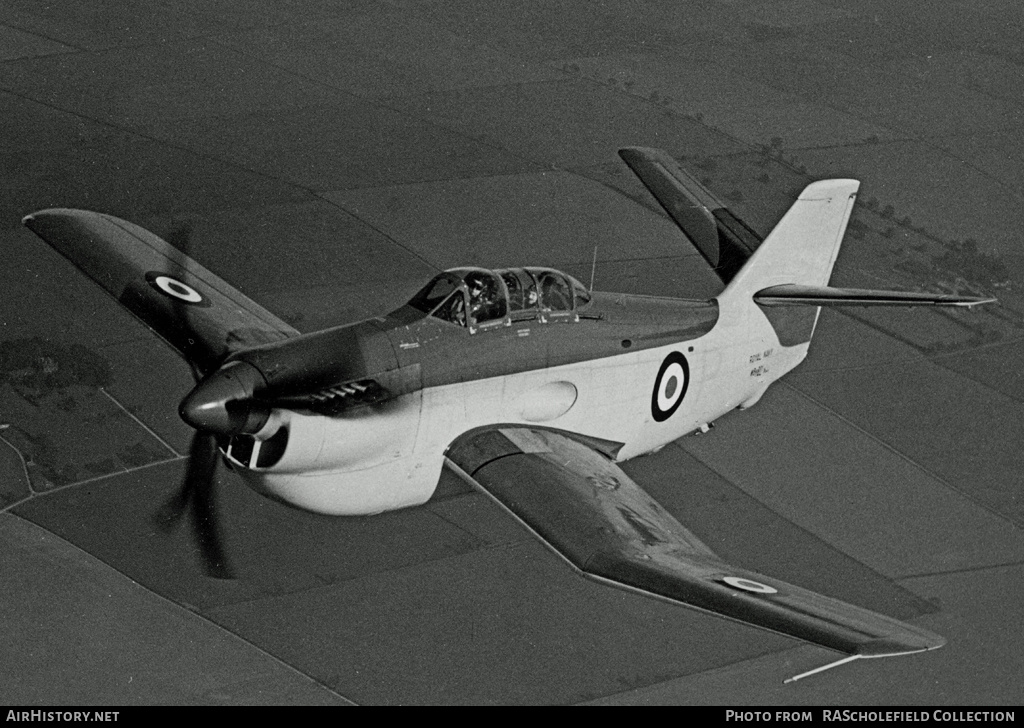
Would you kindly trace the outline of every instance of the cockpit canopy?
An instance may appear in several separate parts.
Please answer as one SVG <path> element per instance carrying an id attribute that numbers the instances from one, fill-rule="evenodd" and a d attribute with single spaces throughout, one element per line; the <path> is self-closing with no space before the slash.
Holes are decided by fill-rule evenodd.
<path id="1" fill-rule="evenodd" d="M 418 310 L 446 322 L 468 328 L 472 331 L 494 325 L 510 325 L 512 321 L 535 320 L 545 323 L 579 320 L 578 312 L 591 302 L 590 294 L 581 282 L 566 274 L 552 269 L 531 267 L 493 270 L 478 268 L 458 268 L 445 271 L 434 278 L 410 300 L 409 305 Z"/>

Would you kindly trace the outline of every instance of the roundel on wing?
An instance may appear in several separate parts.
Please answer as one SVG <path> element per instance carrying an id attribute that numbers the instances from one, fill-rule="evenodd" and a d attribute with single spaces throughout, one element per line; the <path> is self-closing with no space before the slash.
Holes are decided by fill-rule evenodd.
<path id="1" fill-rule="evenodd" d="M 188 304 L 195 305 L 210 306 L 203 296 L 192 287 L 167 274 L 155 272 L 148 272 L 145 277 L 151 286 L 163 294 Z"/>
<path id="2" fill-rule="evenodd" d="M 662 364 L 655 379 L 652 397 L 651 409 L 654 420 L 660 422 L 667 420 L 678 408 L 682 402 L 689 384 L 689 369 L 687 360 L 682 353 L 675 351 L 668 354 Z"/>
<path id="3" fill-rule="evenodd" d="M 731 576 L 724 576 L 721 581 L 734 588 L 758 594 L 778 594 L 778 589 L 763 583 L 744 578 Z"/>

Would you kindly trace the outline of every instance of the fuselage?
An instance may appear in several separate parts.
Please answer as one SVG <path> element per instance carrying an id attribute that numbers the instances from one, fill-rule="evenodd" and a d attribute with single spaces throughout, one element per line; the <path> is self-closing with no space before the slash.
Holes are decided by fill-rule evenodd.
<path id="1" fill-rule="evenodd" d="M 770 322 L 755 304 L 736 311 L 721 311 L 719 302 L 647 297 L 623 294 L 589 293 L 564 312 L 513 312 L 483 326 L 461 325 L 408 305 L 382 317 L 241 353 L 232 358 L 260 369 L 276 399 L 295 398 L 296 406 L 275 410 L 267 426 L 254 436 L 236 436 L 224 447 L 227 460 L 257 491 L 306 510 L 337 515 L 371 514 L 423 503 L 433 494 L 443 468 L 445 451 L 456 438 L 474 428 L 498 424 L 524 424 L 555 428 L 606 441 L 618 461 L 656 450 L 732 410 L 754 404 L 770 383 L 804 359 L 808 345 L 782 346 Z M 365 397 L 375 391 L 385 391 L 385 397 Z"/>

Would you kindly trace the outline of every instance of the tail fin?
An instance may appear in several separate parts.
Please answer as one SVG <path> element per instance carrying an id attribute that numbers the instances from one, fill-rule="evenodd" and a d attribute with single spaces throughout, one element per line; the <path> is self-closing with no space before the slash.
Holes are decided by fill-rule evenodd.
<path id="1" fill-rule="evenodd" d="M 859 186 L 858 180 L 836 179 L 816 182 L 808 186 L 778 224 L 728 284 L 718 298 L 724 316 L 739 311 L 752 302 L 760 307 L 777 333 L 782 346 L 792 346 L 811 341 L 820 306 L 913 305 L 970 306 L 990 302 L 995 299 L 955 295 L 837 288 L 828 285 Z"/>
<path id="2" fill-rule="evenodd" d="M 827 286 L 859 184 L 856 180 L 830 180 L 817 182 L 807 187 L 766 241 L 734 214 L 717 197 L 666 153 L 656 149 L 631 147 L 619 149 L 619 155 L 639 178 L 727 286 L 719 300 L 727 302 L 734 298 L 753 301 L 762 306 L 934 305 L 951 306 L 971 306 L 995 300 L 965 296 L 831 288 Z M 807 315 L 789 316 L 806 319 Z"/>
<path id="3" fill-rule="evenodd" d="M 828 285 L 859 186 L 856 180 L 837 179 L 814 182 L 806 188 L 783 218 L 730 282 L 719 298 L 720 302 L 735 298 L 750 299 L 762 306 L 816 306 L 927 305 L 968 307 L 994 301 L 995 299 L 959 295 L 843 288 L 833 288 Z"/>
<path id="4" fill-rule="evenodd" d="M 838 179 L 815 182 L 807 187 L 777 225 L 727 286 L 718 299 L 724 303 L 733 298 L 749 300 L 759 291 L 769 287 L 790 284 L 805 286 L 827 286 L 852 209 L 859 184 L 858 180 Z"/>

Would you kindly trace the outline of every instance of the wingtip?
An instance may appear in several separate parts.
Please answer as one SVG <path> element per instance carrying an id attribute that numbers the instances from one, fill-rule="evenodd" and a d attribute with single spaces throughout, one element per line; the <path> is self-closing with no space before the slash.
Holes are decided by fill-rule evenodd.
<path id="1" fill-rule="evenodd" d="M 956 302 L 953 305 L 965 308 L 972 308 L 975 306 L 998 302 L 998 299 L 994 297 L 988 298 L 977 298 L 972 300 Z"/>
<path id="2" fill-rule="evenodd" d="M 668 155 L 664 150 L 657 148 L 638 146 L 623 147 L 618 149 L 618 154 L 623 160 L 628 161 L 630 157 L 643 156 L 656 157 Z"/>
<path id="3" fill-rule="evenodd" d="M 31 230 L 35 230 L 34 224 L 43 223 L 48 219 L 56 218 L 62 215 L 66 216 L 70 213 L 84 212 L 83 211 L 61 208 L 48 208 L 32 212 L 24 216 L 20 222 Z"/>
<path id="4" fill-rule="evenodd" d="M 945 637 L 915 626 L 904 624 L 904 630 L 899 634 L 862 643 L 854 654 L 864 658 L 872 658 L 889 657 L 913 654 L 935 650 L 943 647 L 946 643 Z"/>
<path id="5" fill-rule="evenodd" d="M 39 217 L 57 216 L 98 217 L 108 217 L 105 213 L 76 208 L 52 207 L 34 211 L 27 214 L 22 218 L 23 222 Z"/>

